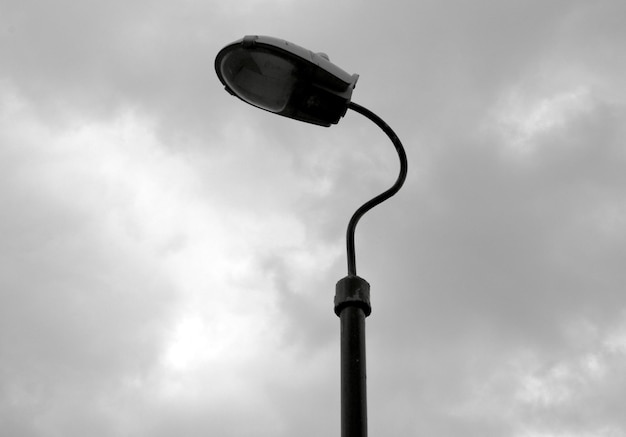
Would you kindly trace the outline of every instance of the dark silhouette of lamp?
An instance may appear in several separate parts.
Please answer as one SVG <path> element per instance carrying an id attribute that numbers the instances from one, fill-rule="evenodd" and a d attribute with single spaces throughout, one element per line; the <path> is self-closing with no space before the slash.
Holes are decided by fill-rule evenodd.
<path id="1" fill-rule="evenodd" d="M 356 273 L 354 234 L 357 223 L 366 212 L 397 193 L 404 183 L 407 173 L 407 158 L 402 144 L 391 128 L 379 117 L 367 109 L 350 100 L 359 75 L 351 75 L 330 62 L 328 56 L 322 53 L 316 53 L 281 39 L 264 36 L 247 36 L 224 47 L 218 54 L 215 61 L 217 75 L 229 93 L 252 105 L 273 113 L 305 122 L 328 127 L 337 123 L 346 113 L 349 108 L 367 117 L 380 127 L 390 138 L 399 156 L 400 170 L 397 180 L 390 188 L 362 205 L 353 215 L 348 225 L 346 238 L 348 269 L 348 275 L 337 283 L 333 309 L 340 319 L 341 333 L 341 437 L 367 437 L 365 342 L 365 319 L 371 312 L 369 284 Z"/>
<path id="2" fill-rule="evenodd" d="M 328 57 L 323 54 L 317 54 L 298 46 L 276 38 L 260 36 L 247 36 L 242 39 L 229 45 L 220 51 L 216 59 L 216 70 L 227 91 L 250 104 L 271 112 L 310 123 L 326 126 L 337 123 L 346 112 L 358 75 L 351 75 L 329 62 Z"/>

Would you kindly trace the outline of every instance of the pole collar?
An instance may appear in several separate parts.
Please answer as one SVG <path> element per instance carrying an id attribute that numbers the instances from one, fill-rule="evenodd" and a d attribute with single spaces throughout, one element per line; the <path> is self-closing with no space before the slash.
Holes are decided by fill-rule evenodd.
<path id="1" fill-rule="evenodd" d="M 370 293 L 370 284 L 364 279 L 355 275 L 348 275 L 337 282 L 336 287 L 336 294 L 334 300 L 334 311 L 337 316 L 340 316 L 342 310 L 348 306 L 355 306 L 359 307 L 363 310 L 366 317 L 371 314 Z"/>

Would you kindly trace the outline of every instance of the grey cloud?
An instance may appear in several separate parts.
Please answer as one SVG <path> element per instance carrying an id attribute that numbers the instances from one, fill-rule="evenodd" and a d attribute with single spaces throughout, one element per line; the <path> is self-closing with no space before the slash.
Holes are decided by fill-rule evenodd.
<path id="1" fill-rule="evenodd" d="M 618 55 L 624 36 L 621 1 L 590 4 L 583 2 L 391 2 L 369 5 L 278 2 L 271 4 L 166 2 L 44 2 L 4 3 L 0 35 L 2 91 L 15 89 L 43 129 L 36 138 L 51 138 L 72 128 L 75 119 L 112 119 L 127 107 L 155 121 L 160 149 L 187 160 L 209 208 L 223 208 L 223 214 L 245 214 L 253 219 L 232 228 L 257 240 L 267 218 L 283 224 L 295 241 L 252 245 L 249 253 L 234 252 L 256 269 L 261 285 L 244 276 L 232 280 L 250 287 L 250 296 L 268 292 L 276 309 L 275 329 L 258 328 L 273 341 L 267 355 L 232 364 L 251 394 L 245 401 L 213 387 L 224 371 L 214 363 L 198 374 L 197 386 L 208 395 L 174 401 L 156 396 L 156 371 L 164 335 L 181 302 L 154 252 L 129 232 L 110 233 L 103 219 L 131 207 L 131 200 L 59 197 L 46 189 L 51 175 L 36 174 L 57 143 L 44 141 L 29 148 L 2 130 L 2 251 L 0 283 L 1 416 L 12 435 L 46 435 L 41 426 L 69 435 L 190 434 L 320 435 L 338 429 L 338 322 L 332 311 L 333 284 L 344 274 L 343 240 L 347 219 L 358 205 L 389 185 L 397 170 L 392 149 L 367 121 L 351 113 L 330 130 L 299 124 L 241 104 L 223 92 L 213 75 L 213 55 L 221 46 L 248 33 L 272 34 L 329 54 L 338 65 L 361 76 L 353 98 L 381 115 L 396 130 L 410 154 L 410 172 L 406 187 L 395 197 L 364 217 L 357 230 L 357 260 L 360 274 L 372 284 L 373 313 L 368 322 L 371 434 L 514 435 L 522 429 L 597 432 L 606 423 L 621 431 L 619 369 L 624 354 L 603 349 L 604 334 L 623 319 L 624 199 L 624 63 Z M 541 407 L 516 400 L 520 372 L 545 381 L 558 365 L 571 370 L 586 353 L 601 357 L 609 377 L 589 383 L 570 404 Z M 573 89 L 584 89 L 584 108 L 566 114 L 560 122 L 527 135 L 527 154 L 513 151 L 517 131 L 501 127 L 508 96 L 517 91 L 536 104 Z M 603 334 L 586 340 L 567 332 L 567 326 L 584 321 Z M 2 127 L 20 124 L 6 116 Z M 245 229 L 256 218 L 258 228 Z"/>

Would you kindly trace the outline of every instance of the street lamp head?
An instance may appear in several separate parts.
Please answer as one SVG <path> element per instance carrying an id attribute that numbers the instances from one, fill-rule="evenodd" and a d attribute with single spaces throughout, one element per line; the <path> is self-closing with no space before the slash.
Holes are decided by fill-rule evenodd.
<path id="1" fill-rule="evenodd" d="M 284 116 L 306 122 L 327 127 L 338 122 L 346 113 L 358 75 L 351 75 L 330 62 L 324 53 L 314 53 L 304 48 L 280 39 L 266 36 L 247 36 L 224 47 L 218 54 L 215 61 L 215 67 L 218 77 L 229 93 L 254 106 Z"/>

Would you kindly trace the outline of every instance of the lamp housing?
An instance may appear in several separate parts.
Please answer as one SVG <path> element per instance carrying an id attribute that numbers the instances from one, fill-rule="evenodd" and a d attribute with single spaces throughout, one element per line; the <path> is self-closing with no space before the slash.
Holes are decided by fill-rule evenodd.
<path id="1" fill-rule="evenodd" d="M 287 117 L 306 122 L 327 127 L 338 122 L 345 114 L 358 78 L 357 74 L 351 75 L 330 62 L 324 53 L 316 53 L 284 40 L 272 37 L 251 35 L 229 44 L 218 53 L 214 63 L 218 77 L 229 93 L 254 106 Z"/>

